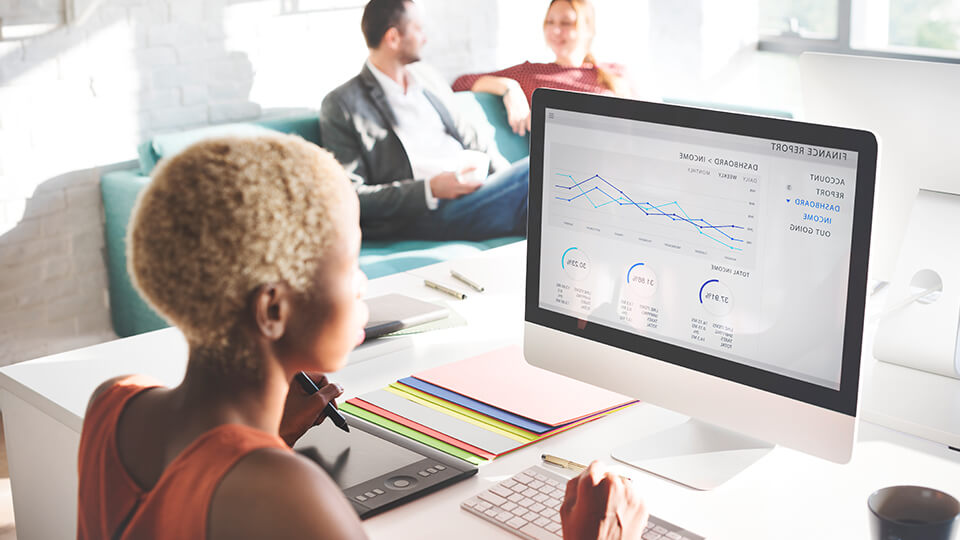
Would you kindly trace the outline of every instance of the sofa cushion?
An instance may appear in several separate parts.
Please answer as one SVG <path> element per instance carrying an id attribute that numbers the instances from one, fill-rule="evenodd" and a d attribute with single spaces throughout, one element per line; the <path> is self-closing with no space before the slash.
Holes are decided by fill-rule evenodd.
<path id="1" fill-rule="evenodd" d="M 320 144 L 319 122 L 315 112 L 311 111 L 303 114 L 270 119 L 264 119 L 253 122 L 216 125 L 178 132 L 159 135 L 138 145 L 138 154 L 141 174 L 148 177 L 161 158 L 173 156 L 191 144 L 210 137 L 234 135 L 239 136 L 254 136 L 266 133 L 277 132 L 295 134 L 315 144 Z"/>
<path id="2" fill-rule="evenodd" d="M 252 137 L 276 132 L 275 130 L 255 124 L 247 123 L 236 123 L 211 126 L 179 132 L 157 135 L 149 142 L 147 147 L 141 146 L 141 170 L 149 174 L 158 162 L 162 159 L 171 157 L 179 153 L 188 146 L 205 139 L 224 136 Z M 146 153 L 147 159 L 143 159 Z M 149 167 L 148 171 L 144 167 Z"/>

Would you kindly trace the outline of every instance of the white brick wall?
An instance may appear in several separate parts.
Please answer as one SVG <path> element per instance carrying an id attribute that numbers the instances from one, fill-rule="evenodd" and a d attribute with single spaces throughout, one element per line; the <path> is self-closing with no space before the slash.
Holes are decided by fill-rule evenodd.
<path id="1" fill-rule="evenodd" d="M 251 119 L 275 109 L 317 108 L 326 92 L 358 72 L 366 52 L 359 29 L 360 7 L 280 14 L 281 3 L 274 0 L 103 0 L 82 23 L 21 41 L 0 41 L 0 365 L 101 341 L 112 337 L 107 305 L 102 221 L 98 182 L 105 167 L 130 167 L 138 143 L 158 133 L 214 123 Z M 541 24 L 545 2 L 420 0 L 419 4 L 427 17 L 429 41 L 423 55 L 446 77 L 504 66 L 527 59 L 549 60 L 549 52 L 542 43 Z M 647 3 L 673 4 L 668 0 L 596 0 L 600 29 L 594 48 L 599 58 L 627 63 L 649 81 L 660 77 L 646 67 L 651 49 L 662 55 L 647 27 L 660 27 L 664 21 L 648 21 L 648 11 L 676 26 L 684 23 L 670 9 L 652 10 Z M 707 49 L 699 41 L 690 63 L 702 62 Z M 702 11 L 707 0 L 684 0 Z"/>

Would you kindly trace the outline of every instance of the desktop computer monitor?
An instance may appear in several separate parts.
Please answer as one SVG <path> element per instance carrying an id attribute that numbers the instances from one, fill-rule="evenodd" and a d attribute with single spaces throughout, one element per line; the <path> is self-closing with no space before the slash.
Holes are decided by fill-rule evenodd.
<path id="1" fill-rule="evenodd" d="M 613 457 L 695 488 L 714 488 L 777 443 L 837 462 L 849 461 L 854 443 L 877 140 L 868 132 L 777 119 L 545 89 L 539 89 L 533 98 L 525 310 L 524 355 L 529 363 L 691 416 L 690 422 L 612 452 Z"/>
<path id="2" fill-rule="evenodd" d="M 958 90 L 960 86 L 960 67 L 956 64 L 805 52 L 799 59 L 803 109 L 800 118 L 806 121 L 854 127 L 871 131 L 878 137 L 880 146 L 870 260 L 871 279 L 890 281 L 893 276 L 911 210 L 919 189 L 960 195 L 960 174 L 955 164 L 956 134 L 960 121 Z"/>

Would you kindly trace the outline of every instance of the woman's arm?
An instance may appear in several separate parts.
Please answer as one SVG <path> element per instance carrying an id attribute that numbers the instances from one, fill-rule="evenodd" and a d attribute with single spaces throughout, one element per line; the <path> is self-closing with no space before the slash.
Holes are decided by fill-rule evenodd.
<path id="1" fill-rule="evenodd" d="M 491 93 L 502 97 L 507 114 L 509 124 L 515 133 L 522 136 L 530 129 L 530 109 L 522 88 L 518 82 L 512 78 L 489 75 L 485 75 L 478 78 L 471 87 L 470 91 Z"/>
<path id="2" fill-rule="evenodd" d="M 237 540 L 275 538 L 312 540 L 319 538 L 334 540 L 366 539 L 360 520 L 340 489 L 318 465 L 293 452 L 270 448 L 252 452 L 240 460 L 223 478 L 214 495 L 209 508 L 207 536 L 209 540 Z"/>

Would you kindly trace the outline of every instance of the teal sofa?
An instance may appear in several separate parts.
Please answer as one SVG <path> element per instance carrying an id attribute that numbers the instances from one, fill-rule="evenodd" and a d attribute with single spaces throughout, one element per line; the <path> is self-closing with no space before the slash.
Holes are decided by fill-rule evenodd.
<path id="1" fill-rule="evenodd" d="M 126 230 L 137 195 L 150 180 L 148 176 L 161 158 L 172 155 L 190 144 L 206 137 L 228 134 L 254 134 L 263 129 L 295 134 L 322 146 L 322 139 L 316 114 L 312 113 L 241 124 L 215 126 L 156 137 L 138 146 L 139 167 L 133 169 L 108 172 L 102 175 L 100 184 L 105 216 L 105 238 L 111 317 L 114 330 L 118 336 L 125 337 L 166 327 L 167 323 L 144 302 L 132 285 L 126 269 Z M 371 279 L 467 255 L 520 240 L 519 236 L 477 242 L 395 241 L 364 241 L 360 255 L 360 266 Z M 493 140 L 502 154 L 512 162 L 527 156 L 529 152 L 528 138 L 518 136 L 510 130 L 501 99 L 491 94 L 460 92 L 454 95 L 461 112 L 469 117 L 483 130 L 492 131 Z"/>

